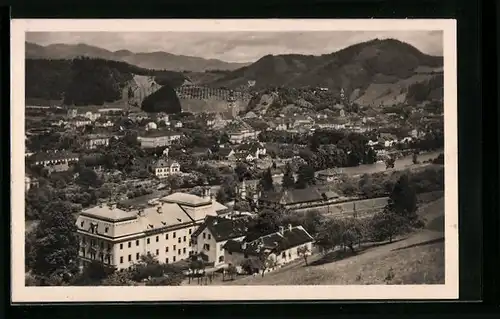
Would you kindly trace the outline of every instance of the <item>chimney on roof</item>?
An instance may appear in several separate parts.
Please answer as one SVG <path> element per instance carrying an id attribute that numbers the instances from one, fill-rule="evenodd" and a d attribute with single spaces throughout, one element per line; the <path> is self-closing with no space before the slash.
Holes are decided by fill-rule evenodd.
<path id="1" fill-rule="evenodd" d="M 288 224 L 288 230 L 291 231 L 292 229 L 292 224 Z"/>
<path id="2" fill-rule="evenodd" d="M 216 219 L 214 219 L 212 223 L 212 225 L 217 225 L 218 224 L 218 220 Z"/>
<path id="3" fill-rule="evenodd" d="M 244 250 L 246 250 L 247 246 L 247 243 L 244 241 L 242 241 L 241 245 L 241 249 Z"/>
<path id="4" fill-rule="evenodd" d="M 162 211 L 161 206 L 158 206 L 157 208 L 157 212 L 158 214 L 162 214 Z"/>

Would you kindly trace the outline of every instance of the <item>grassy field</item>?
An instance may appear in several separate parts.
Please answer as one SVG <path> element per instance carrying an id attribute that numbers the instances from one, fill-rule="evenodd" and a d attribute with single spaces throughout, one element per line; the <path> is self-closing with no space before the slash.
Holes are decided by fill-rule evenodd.
<path id="1" fill-rule="evenodd" d="M 442 198 L 421 206 L 419 213 L 426 221 L 426 227 L 391 243 L 385 243 L 365 244 L 354 254 L 335 251 L 325 255 L 319 254 L 311 256 L 306 267 L 304 260 L 299 260 L 278 270 L 268 273 L 264 277 L 260 275 L 253 277 L 247 276 L 238 278 L 234 280 L 214 283 L 221 285 L 333 285 L 356 284 L 362 285 L 377 284 L 444 284 L 444 200 Z"/>

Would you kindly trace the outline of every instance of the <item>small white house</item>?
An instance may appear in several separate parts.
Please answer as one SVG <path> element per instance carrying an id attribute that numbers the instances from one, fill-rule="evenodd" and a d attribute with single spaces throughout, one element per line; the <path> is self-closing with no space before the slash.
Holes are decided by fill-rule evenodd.
<path id="1" fill-rule="evenodd" d="M 225 254 L 225 260 L 227 264 L 232 264 L 236 266 L 240 266 L 247 260 L 264 262 L 271 261 L 271 263 L 266 266 L 267 270 L 271 270 L 286 264 L 311 253 L 314 240 L 312 236 L 301 226 L 292 227 L 290 224 L 286 227 L 280 227 L 279 231 L 261 237 L 251 241 L 247 241 L 246 238 L 242 240 L 228 240 L 224 246 Z"/>
<path id="2" fill-rule="evenodd" d="M 222 217 L 211 216 L 207 216 L 205 220 L 193 234 L 191 238 L 192 242 L 192 250 L 194 254 L 204 253 L 208 258 L 208 262 L 213 263 L 215 268 L 225 264 L 225 253 L 223 247 L 228 240 L 242 240 L 246 235 L 248 230 L 247 226 L 248 222 L 247 218 L 243 218 L 230 219 Z"/>
<path id="3" fill-rule="evenodd" d="M 165 159 L 160 159 L 156 161 L 150 166 L 150 170 L 154 173 L 156 177 L 161 178 L 165 178 L 171 175 L 180 173 L 180 164 L 177 162 L 173 160 Z"/>

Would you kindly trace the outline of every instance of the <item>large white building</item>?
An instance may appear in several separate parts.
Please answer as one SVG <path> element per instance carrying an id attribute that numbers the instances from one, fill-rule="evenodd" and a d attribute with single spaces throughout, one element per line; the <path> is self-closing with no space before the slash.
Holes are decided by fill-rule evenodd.
<path id="1" fill-rule="evenodd" d="M 129 210 L 112 205 L 101 205 L 82 211 L 78 217 L 76 224 L 80 242 L 79 256 L 81 261 L 81 267 L 94 260 L 101 261 L 106 265 L 122 269 L 128 268 L 138 261 L 141 255 L 150 254 L 157 257 L 159 261 L 166 263 L 176 262 L 188 258 L 192 252 L 191 247 L 191 235 L 204 221 L 207 216 L 216 216 L 218 211 L 226 209 L 223 205 L 215 201 L 207 189 L 201 197 L 192 194 L 176 193 L 166 196 L 155 201 L 150 201 L 147 207 Z"/>
<path id="2" fill-rule="evenodd" d="M 138 140 L 140 143 L 142 148 L 151 148 L 162 147 L 171 145 L 175 141 L 181 139 L 181 133 L 174 132 L 170 131 L 156 131 L 152 130 L 154 131 L 150 131 L 142 136 L 138 136 Z"/>

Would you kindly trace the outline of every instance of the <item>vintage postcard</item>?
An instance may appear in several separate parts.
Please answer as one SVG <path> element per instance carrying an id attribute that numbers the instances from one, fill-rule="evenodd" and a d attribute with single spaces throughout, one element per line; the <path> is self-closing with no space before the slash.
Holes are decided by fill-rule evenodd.
<path id="1" fill-rule="evenodd" d="M 12 302 L 66 302 L 265 300 L 355 300 L 458 299 L 458 198 L 456 20 L 176 20 L 12 20 L 12 145 Z"/>

